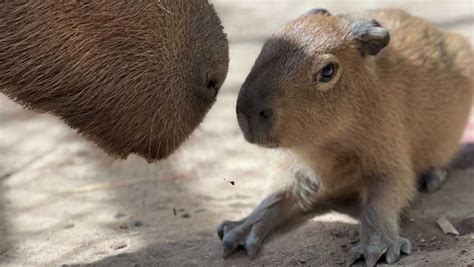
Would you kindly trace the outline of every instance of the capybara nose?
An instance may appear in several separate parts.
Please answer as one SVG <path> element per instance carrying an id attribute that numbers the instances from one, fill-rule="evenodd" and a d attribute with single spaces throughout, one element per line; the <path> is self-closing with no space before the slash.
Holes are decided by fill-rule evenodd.
<path id="1" fill-rule="evenodd" d="M 266 135 L 271 127 L 271 122 L 273 118 L 273 112 L 271 109 L 264 107 L 261 103 L 257 103 L 251 99 L 244 99 L 240 98 L 237 103 L 236 110 L 239 125 L 245 137 L 248 142 L 253 143 L 258 142 L 262 137 L 262 136 Z"/>
<path id="2" fill-rule="evenodd" d="M 258 117 L 261 122 L 263 122 L 272 118 L 273 112 L 271 109 L 258 109 L 248 104 L 242 104 L 242 102 L 239 102 L 236 107 L 236 113 L 239 118 L 241 117 L 245 117 L 248 119 L 255 117 Z"/>
<path id="3" fill-rule="evenodd" d="M 243 133 L 245 138 L 248 142 L 253 143 L 254 139 L 250 123 L 252 117 L 248 115 L 248 109 L 245 108 L 245 104 L 244 106 L 240 104 L 240 101 L 237 105 L 236 110 L 239 127 L 240 127 Z"/>
<path id="4" fill-rule="evenodd" d="M 243 114 L 243 111 L 239 104 L 236 106 L 236 113 L 239 117 L 240 116 Z"/>

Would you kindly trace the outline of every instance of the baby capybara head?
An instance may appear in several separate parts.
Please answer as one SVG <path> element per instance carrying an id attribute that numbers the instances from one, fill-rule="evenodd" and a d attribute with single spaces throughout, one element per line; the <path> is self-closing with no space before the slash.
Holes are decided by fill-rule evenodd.
<path id="1" fill-rule="evenodd" d="M 205 0 L 185 0 L 101 1 L 8 1 L 0 3 L 0 90 L 15 101 L 35 110 L 55 114 L 112 155 L 124 158 L 131 153 L 136 153 L 150 161 L 166 157 L 178 148 L 199 124 L 214 102 L 220 87 L 224 81 L 228 67 L 228 43 L 219 19 L 213 7 Z"/>
<path id="2" fill-rule="evenodd" d="M 367 103 L 364 99 L 369 93 L 372 75 L 376 75 L 371 69 L 373 58 L 389 41 L 389 33 L 375 20 L 363 21 L 343 16 L 332 16 L 325 10 L 315 9 L 301 16 L 284 27 L 266 42 L 251 71 L 240 90 L 236 110 L 240 127 L 247 141 L 266 147 L 284 147 L 289 148 L 324 142 L 352 125 L 360 114 L 357 110 Z"/>

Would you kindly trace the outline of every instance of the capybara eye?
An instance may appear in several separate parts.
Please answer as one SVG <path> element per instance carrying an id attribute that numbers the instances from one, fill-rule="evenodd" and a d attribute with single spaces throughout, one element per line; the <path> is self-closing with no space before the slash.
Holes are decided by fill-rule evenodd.
<path id="1" fill-rule="evenodd" d="M 333 78 L 335 74 L 337 69 L 337 65 L 333 63 L 329 63 L 331 64 L 327 64 L 325 67 L 324 66 L 320 72 L 319 82 L 328 82 Z"/>

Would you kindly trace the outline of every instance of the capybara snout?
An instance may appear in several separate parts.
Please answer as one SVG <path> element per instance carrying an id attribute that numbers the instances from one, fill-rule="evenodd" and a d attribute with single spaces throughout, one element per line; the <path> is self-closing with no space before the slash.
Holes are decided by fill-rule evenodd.
<path id="1" fill-rule="evenodd" d="M 38 111 L 52 113 L 112 155 L 123 158 L 134 152 L 150 161 L 163 158 L 177 149 L 200 123 L 214 102 L 218 91 L 226 77 L 228 65 L 228 43 L 219 19 L 213 7 L 205 0 L 167 0 L 147 1 L 6 1 L 0 2 L 0 91 L 24 106 Z"/>
<path id="2" fill-rule="evenodd" d="M 269 135 L 272 127 L 273 117 L 273 110 L 269 106 L 267 97 L 263 95 L 258 96 L 254 93 L 258 91 L 246 87 L 246 83 L 244 83 L 239 94 L 237 102 L 236 110 L 239 126 L 243 133 L 245 138 L 248 142 L 258 144 L 262 146 L 272 146 L 271 141 L 272 138 Z"/>

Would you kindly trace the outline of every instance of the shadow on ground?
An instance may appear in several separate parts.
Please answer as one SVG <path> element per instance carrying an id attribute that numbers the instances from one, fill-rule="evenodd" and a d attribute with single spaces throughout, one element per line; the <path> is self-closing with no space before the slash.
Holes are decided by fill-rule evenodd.
<path id="1" fill-rule="evenodd" d="M 275 234 L 269 239 L 257 258 L 252 261 L 248 260 L 244 251 L 239 251 L 225 260 L 221 259 L 220 253 L 221 249 L 220 242 L 215 232 L 207 230 L 195 233 L 178 241 L 154 243 L 143 249 L 136 252 L 114 255 L 89 264 L 76 266 L 147 266 L 151 265 L 170 266 L 219 266 L 223 265 L 236 266 L 260 266 L 264 265 L 275 266 L 288 266 L 301 265 L 324 266 L 345 265 L 348 252 L 351 246 L 357 242 L 357 225 L 349 223 L 338 222 L 339 214 L 331 214 L 318 217 L 291 231 L 284 229 Z M 400 259 L 399 264 L 442 266 L 463 266 L 474 263 L 474 197 L 471 192 L 474 187 L 474 169 L 453 172 L 450 178 L 440 191 L 431 194 L 421 193 L 407 213 L 407 219 L 402 223 L 403 234 L 411 240 L 414 246 L 413 255 Z M 446 215 L 460 232 L 460 236 L 445 235 L 435 223 L 436 219 L 442 215 Z"/>
<path id="2" fill-rule="evenodd" d="M 58 265 L 69 262 L 89 262 L 125 251 L 141 250 L 158 241 L 183 240 L 201 231 L 212 231 L 222 217 L 238 213 L 228 208 L 250 210 L 260 194 L 262 177 L 257 177 L 261 172 L 256 166 L 263 165 L 266 159 L 250 145 L 245 144 L 234 119 L 233 108 L 222 112 L 223 107 L 234 106 L 235 95 L 223 93 L 206 120 L 181 149 L 167 160 L 150 164 L 140 158 L 133 156 L 124 161 L 114 161 L 52 116 L 28 113 L 5 99 L 0 98 L 7 110 L 8 120 L 2 119 L 2 146 L 0 157 L 0 249 L 0 263 L 8 265 Z"/>

